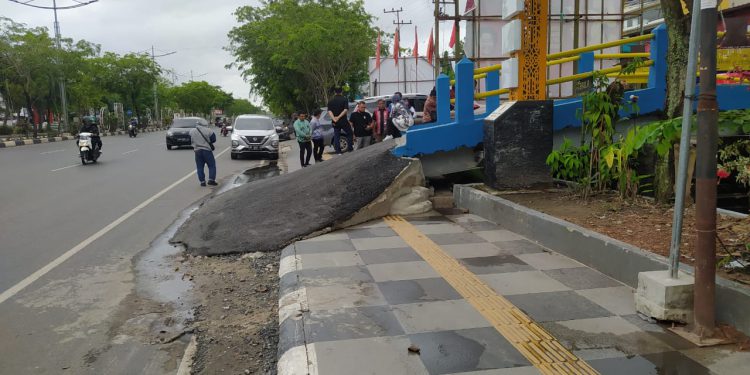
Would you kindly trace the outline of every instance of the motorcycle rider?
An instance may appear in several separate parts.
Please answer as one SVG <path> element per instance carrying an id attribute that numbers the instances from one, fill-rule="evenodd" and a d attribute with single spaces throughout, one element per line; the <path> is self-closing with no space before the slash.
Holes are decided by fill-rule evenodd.
<path id="1" fill-rule="evenodd" d="M 132 127 L 129 131 L 131 134 L 131 135 L 135 135 L 137 132 L 137 121 L 135 118 L 131 118 L 129 125 Z"/>
<path id="2" fill-rule="evenodd" d="M 91 139 L 92 137 L 92 146 L 97 147 L 100 152 L 102 148 L 102 142 L 101 140 L 98 126 L 96 122 L 96 119 L 91 116 L 87 116 L 82 118 L 82 126 L 79 131 L 79 134 L 83 132 L 87 132 L 92 134 Z"/>

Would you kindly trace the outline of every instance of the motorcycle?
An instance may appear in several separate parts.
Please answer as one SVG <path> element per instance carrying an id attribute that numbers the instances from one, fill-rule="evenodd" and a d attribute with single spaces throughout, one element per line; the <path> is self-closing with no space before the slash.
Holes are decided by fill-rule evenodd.
<path id="1" fill-rule="evenodd" d="M 137 129 L 135 125 L 131 124 L 129 126 L 129 137 L 136 137 L 137 133 Z"/>
<path id="2" fill-rule="evenodd" d="M 228 129 L 227 126 L 222 126 L 221 131 L 222 136 L 226 137 L 228 133 Z"/>
<path id="3" fill-rule="evenodd" d="M 83 132 L 78 135 L 78 145 L 81 159 L 83 166 L 88 162 L 95 163 L 101 154 L 100 150 L 94 146 L 92 138 L 93 134 L 87 132 Z"/>

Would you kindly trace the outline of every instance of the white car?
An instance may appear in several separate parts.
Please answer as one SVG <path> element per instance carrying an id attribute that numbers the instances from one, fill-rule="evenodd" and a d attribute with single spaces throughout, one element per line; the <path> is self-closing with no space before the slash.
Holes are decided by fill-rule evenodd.
<path id="1" fill-rule="evenodd" d="M 274 160 L 279 158 L 279 137 L 275 128 L 273 119 L 267 116 L 259 115 L 241 115 L 236 117 L 232 127 L 231 141 L 232 145 L 231 154 L 231 159 L 236 159 L 241 155 L 246 155 L 263 157 L 267 157 Z"/>

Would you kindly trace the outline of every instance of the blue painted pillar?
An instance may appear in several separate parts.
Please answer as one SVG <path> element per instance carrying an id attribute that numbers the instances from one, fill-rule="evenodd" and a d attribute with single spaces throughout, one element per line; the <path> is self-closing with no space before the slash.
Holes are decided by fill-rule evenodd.
<path id="1" fill-rule="evenodd" d="M 500 73 L 497 71 L 493 71 L 487 73 L 485 80 L 486 85 L 486 90 L 489 91 L 500 90 Z M 487 114 L 491 113 L 500 106 L 500 96 L 494 96 L 486 98 L 486 110 Z"/>
<path id="2" fill-rule="evenodd" d="M 590 72 L 594 70 L 594 52 L 584 52 L 579 55 L 580 57 L 578 63 L 577 74 L 585 73 Z"/>
<path id="3" fill-rule="evenodd" d="M 666 27 L 663 23 L 653 30 L 654 37 L 651 42 L 650 51 L 650 58 L 654 63 L 650 68 L 648 80 L 648 87 L 656 90 L 661 99 L 662 103 L 666 93 L 667 54 L 668 46 L 668 35 Z"/>
<path id="4" fill-rule="evenodd" d="M 455 105 L 456 121 L 460 124 L 470 124 L 473 120 L 474 116 L 473 101 L 474 92 L 473 88 L 474 78 L 474 63 L 465 56 L 456 65 L 456 101 Z"/>
<path id="5" fill-rule="evenodd" d="M 437 122 L 439 124 L 450 122 L 450 78 L 446 75 L 441 73 L 436 80 Z"/>

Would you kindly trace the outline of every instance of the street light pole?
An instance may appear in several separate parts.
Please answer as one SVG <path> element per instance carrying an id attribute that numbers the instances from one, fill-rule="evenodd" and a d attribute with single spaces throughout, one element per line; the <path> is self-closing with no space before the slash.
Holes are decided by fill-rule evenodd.
<path id="1" fill-rule="evenodd" d="M 63 115 L 63 119 L 62 124 L 58 124 L 58 136 L 60 132 L 60 125 L 63 125 L 66 130 L 70 131 L 68 121 L 67 101 L 66 94 L 65 82 L 64 77 L 61 77 L 59 82 L 61 102 L 62 109 Z M 57 7 L 56 0 L 53 0 L 54 24 L 56 43 L 58 50 L 62 52 L 61 40 L 61 36 L 60 29 L 57 12 Z"/>
<path id="2" fill-rule="evenodd" d="M 53 5 L 51 7 L 32 4 L 33 0 L 22 1 L 20 0 L 8 0 L 18 4 L 40 9 L 53 10 L 54 16 L 54 23 L 56 43 L 58 50 L 62 52 L 60 27 L 58 19 L 57 10 L 67 10 L 82 7 L 96 2 L 99 0 L 92 0 L 82 1 L 76 0 L 74 5 L 64 6 L 57 7 L 57 0 L 52 1 Z M 61 95 L 61 103 L 63 115 L 62 124 L 69 132 L 68 116 L 66 92 L 64 75 L 61 73 L 60 81 L 59 83 Z M 60 129 L 58 125 L 58 134 Z M 30 117 L 33 114 L 29 114 Z M 35 133 L 36 131 L 36 125 L 35 128 Z"/>
<path id="3" fill-rule="evenodd" d="M 154 105 L 154 111 L 157 124 L 161 125 L 161 117 L 159 112 L 158 105 L 157 81 L 155 81 L 153 85 Z M 163 57 L 177 53 L 174 51 L 166 53 L 159 55 L 155 55 L 155 50 L 152 44 L 151 52 L 152 62 L 156 65 L 155 58 L 158 57 Z"/>

